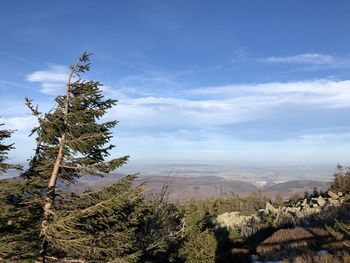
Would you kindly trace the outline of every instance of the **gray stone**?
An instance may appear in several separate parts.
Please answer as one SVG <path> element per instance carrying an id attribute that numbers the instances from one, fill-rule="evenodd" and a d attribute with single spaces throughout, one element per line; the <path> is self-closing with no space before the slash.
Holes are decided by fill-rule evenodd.
<path id="1" fill-rule="evenodd" d="M 328 191 L 328 195 L 333 198 L 336 199 L 340 198 L 339 197 L 338 195 L 331 191 Z"/>
<path id="2" fill-rule="evenodd" d="M 291 207 L 287 207 L 286 210 L 286 212 L 290 212 L 295 213 L 300 210 L 297 208 Z"/>
<path id="3" fill-rule="evenodd" d="M 338 200 L 334 199 L 329 199 L 330 204 L 334 206 L 339 206 L 340 204 L 340 202 Z"/>
<path id="4" fill-rule="evenodd" d="M 300 211 L 297 211 L 296 213 L 296 217 L 299 218 L 303 218 L 305 215 L 306 214 Z"/>
<path id="5" fill-rule="evenodd" d="M 272 206 L 273 205 L 269 202 L 266 202 L 265 210 L 267 210 L 271 212 L 275 212 L 279 210 Z"/>
<path id="6" fill-rule="evenodd" d="M 321 196 L 320 195 L 317 199 L 317 202 L 319 206 L 324 206 L 326 203 L 325 199 Z"/>

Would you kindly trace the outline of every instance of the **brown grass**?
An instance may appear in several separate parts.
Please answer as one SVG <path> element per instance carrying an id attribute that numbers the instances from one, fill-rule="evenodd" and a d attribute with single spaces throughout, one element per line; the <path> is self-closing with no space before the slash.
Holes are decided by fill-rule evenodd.
<path id="1" fill-rule="evenodd" d="M 349 253 L 345 252 L 340 252 L 334 255 L 330 254 L 326 255 L 319 255 L 315 254 L 311 255 L 298 256 L 291 262 L 296 263 L 350 263 L 350 257 Z M 281 262 L 283 263 L 290 263 L 290 261 L 286 259 Z"/>
<path id="2" fill-rule="evenodd" d="M 259 256 L 265 259 L 273 260 L 277 260 L 285 258 L 294 258 L 300 255 L 304 254 L 308 254 L 315 248 L 319 247 L 320 242 L 331 238 L 330 234 L 326 231 L 320 228 L 307 228 L 298 227 L 291 229 L 283 229 L 276 231 L 273 235 L 266 239 L 257 247 L 256 251 Z"/>

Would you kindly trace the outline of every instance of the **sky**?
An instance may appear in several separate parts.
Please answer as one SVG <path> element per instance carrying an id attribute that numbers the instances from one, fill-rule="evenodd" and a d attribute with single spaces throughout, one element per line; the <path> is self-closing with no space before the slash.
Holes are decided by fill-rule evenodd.
<path id="1" fill-rule="evenodd" d="M 28 95 L 43 113 L 55 106 L 54 97 L 64 92 L 67 69 L 85 51 L 93 53 L 91 70 L 85 77 L 102 82 L 105 96 L 119 100 L 118 105 L 110 111 L 104 119 L 115 119 L 121 122 L 113 131 L 115 148 L 111 156 L 131 155 L 131 160 L 179 160 L 209 162 L 214 161 L 244 161 L 317 164 L 338 162 L 347 165 L 350 159 L 350 1 L 304 1 L 189 1 L 151 1 L 80 1 L 24 1 L 2 0 L 0 11 L 0 121 L 8 128 L 17 130 L 9 142 L 14 142 L 16 149 L 10 153 L 10 162 L 24 162 L 33 155 L 34 137 L 27 137 L 36 122 L 24 104 L 24 97 Z"/>

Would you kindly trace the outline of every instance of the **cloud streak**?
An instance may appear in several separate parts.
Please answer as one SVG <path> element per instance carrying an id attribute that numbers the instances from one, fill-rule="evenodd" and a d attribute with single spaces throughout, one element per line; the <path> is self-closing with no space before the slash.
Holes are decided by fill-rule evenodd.
<path id="1" fill-rule="evenodd" d="M 40 71 L 36 71 L 26 76 L 26 81 L 33 82 L 37 82 L 41 83 L 41 92 L 47 94 L 51 95 L 55 95 L 60 93 L 64 90 L 65 86 L 65 82 L 67 77 L 67 68 L 66 66 L 58 65 L 50 65 L 48 70 Z"/>
<path id="2" fill-rule="evenodd" d="M 260 59 L 259 62 L 274 63 L 294 64 L 301 65 L 305 65 L 317 67 L 328 67 L 335 68 L 350 67 L 350 57 L 338 57 L 326 54 L 316 53 L 302 53 L 304 54 L 299 54 L 291 56 L 274 56 Z"/>
<path id="3" fill-rule="evenodd" d="M 299 108 L 319 110 L 344 109 L 350 108 L 350 81 L 315 80 L 313 81 L 290 82 L 284 83 L 274 82 L 262 84 L 252 84 L 232 85 L 217 87 L 211 87 L 197 88 L 189 90 L 181 97 L 164 97 L 156 95 L 138 98 L 132 98 L 123 93 L 123 97 L 118 106 L 110 112 L 110 117 L 120 119 L 123 124 L 135 129 L 140 128 L 147 128 L 162 129 L 166 128 L 174 130 L 183 129 L 198 129 L 206 127 L 211 127 L 227 125 L 234 125 L 240 123 L 249 122 L 270 117 L 270 113 L 287 107 L 291 110 L 294 108 Z M 110 95 L 118 94 L 123 91 L 114 90 Z"/>

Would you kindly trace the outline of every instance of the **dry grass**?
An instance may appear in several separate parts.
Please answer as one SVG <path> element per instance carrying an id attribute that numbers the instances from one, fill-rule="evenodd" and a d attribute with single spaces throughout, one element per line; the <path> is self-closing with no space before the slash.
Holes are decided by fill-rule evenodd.
<path id="1" fill-rule="evenodd" d="M 277 260 L 285 258 L 295 258 L 300 255 L 312 253 L 312 249 L 319 247 L 320 242 L 331 238 L 330 234 L 326 231 L 320 228 L 307 228 L 297 227 L 292 229 L 283 229 L 276 231 L 273 235 L 266 239 L 258 246 L 256 250 L 259 256 L 265 259 L 273 260 Z"/>
<path id="2" fill-rule="evenodd" d="M 292 262 L 295 263 L 350 263 L 350 255 L 346 252 L 340 252 L 334 255 L 330 254 L 324 255 L 319 255 L 315 254 L 311 255 L 297 256 Z M 289 263 L 292 261 L 290 261 L 286 259 L 281 262 L 283 263 Z"/>

